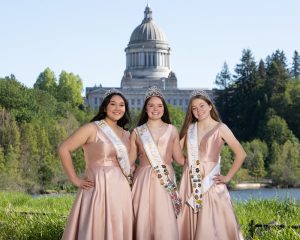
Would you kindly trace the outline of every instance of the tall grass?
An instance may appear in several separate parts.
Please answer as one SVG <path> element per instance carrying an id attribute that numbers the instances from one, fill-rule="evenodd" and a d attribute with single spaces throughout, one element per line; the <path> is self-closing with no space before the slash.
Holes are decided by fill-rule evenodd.
<path id="1" fill-rule="evenodd" d="M 234 204 L 235 211 L 243 233 L 247 238 L 247 239 L 251 239 L 249 233 L 250 227 L 249 225 L 252 219 L 256 225 L 258 223 L 263 224 L 269 224 L 273 225 L 279 224 L 283 224 L 287 226 L 300 225 L 300 203 L 292 199 L 280 200 L 276 199 L 268 200 L 262 200 L 252 199 L 245 202 L 238 202 Z M 300 240 L 300 230 L 295 230 L 290 228 L 280 229 L 273 227 L 268 230 L 260 228 L 255 229 L 254 239 L 273 240 L 277 239 L 292 240 Z"/>
<path id="2" fill-rule="evenodd" d="M 21 193 L 14 193 L 0 192 L 0 240 L 23 240 L 27 239 L 34 240 L 51 240 L 60 239 L 62 235 L 65 223 L 73 201 L 73 196 L 34 198 L 29 195 Z"/>
<path id="3" fill-rule="evenodd" d="M 33 197 L 29 195 L 21 193 L 4 192 L 0 192 L 0 240 L 55 240 L 61 238 L 68 215 L 74 199 L 73 195 L 38 197 Z M 235 202 L 234 206 L 243 234 L 246 239 L 250 239 L 249 228 L 250 221 L 253 220 L 257 223 L 267 224 L 271 222 L 288 225 L 300 225 L 300 203 L 290 199 L 284 201 L 275 199 L 273 200 L 259 200 L 254 199 L 244 202 Z M 272 229 L 268 230 L 260 229 L 256 229 L 255 234 L 253 239 L 266 240 L 282 240 L 280 239 L 293 240 L 300 239 L 300 230 L 286 229 Z"/>

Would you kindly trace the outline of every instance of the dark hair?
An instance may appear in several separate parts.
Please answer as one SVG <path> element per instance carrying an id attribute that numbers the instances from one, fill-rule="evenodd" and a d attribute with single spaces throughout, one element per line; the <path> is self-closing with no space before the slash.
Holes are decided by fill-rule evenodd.
<path id="1" fill-rule="evenodd" d="M 192 112 L 192 101 L 195 99 L 201 99 L 205 101 L 208 105 L 212 106 L 212 108 L 210 114 L 213 119 L 218 122 L 221 122 L 218 112 L 214 104 L 209 99 L 204 96 L 200 95 L 196 95 L 189 100 L 188 108 L 186 114 L 185 119 L 180 132 L 180 139 L 181 139 L 185 136 L 186 136 L 187 131 L 190 124 L 196 122 L 197 120 L 194 116 Z"/>
<path id="2" fill-rule="evenodd" d="M 91 122 L 101 120 L 105 118 L 107 114 L 106 113 L 106 109 L 112 97 L 116 95 L 120 96 L 124 101 L 125 105 L 125 112 L 121 119 L 120 118 L 117 122 L 117 125 L 125 129 L 125 125 L 130 122 L 130 115 L 128 102 L 127 100 L 122 94 L 118 93 L 113 93 L 104 98 L 104 99 L 99 108 L 99 111 L 97 115 L 92 118 Z"/>
<path id="3" fill-rule="evenodd" d="M 152 97 L 158 97 L 162 102 L 164 108 L 164 112 L 162 118 L 161 116 L 162 121 L 168 124 L 171 124 L 168 108 L 164 99 L 165 98 L 163 98 L 159 96 L 152 96 L 145 100 L 142 110 L 140 114 L 139 120 L 137 126 L 140 126 L 144 124 L 148 121 L 148 115 L 146 111 L 147 105 L 149 101 Z"/>

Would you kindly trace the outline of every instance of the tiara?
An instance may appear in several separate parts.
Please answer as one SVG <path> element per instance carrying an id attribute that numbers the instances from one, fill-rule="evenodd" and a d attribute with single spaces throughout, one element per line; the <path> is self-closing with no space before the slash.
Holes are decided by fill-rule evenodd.
<path id="1" fill-rule="evenodd" d="M 119 94 L 123 96 L 125 99 L 125 97 L 122 92 L 121 92 L 118 90 L 114 88 L 108 90 L 104 93 L 103 98 L 104 99 L 110 95 L 113 94 Z"/>
<path id="2" fill-rule="evenodd" d="M 212 102 L 212 101 L 209 95 L 204 90 L 196 89 L 198 90 L 194 90 L 190 95 L 189 99 L 190 99 L 197 96 L 202 96 L 204 97 L 211 102 Z"/>
<path id="3" fill-rule="evenodd" d="M 153 87 L 150 87 L 147 91 L 145 95 L 144 101 L 146 101 L 148 98 L 156 96 L 157 97 L 159 97 L 164 98 L 164 97 L 159 88 L 155 86 L 151 86 Z"/>

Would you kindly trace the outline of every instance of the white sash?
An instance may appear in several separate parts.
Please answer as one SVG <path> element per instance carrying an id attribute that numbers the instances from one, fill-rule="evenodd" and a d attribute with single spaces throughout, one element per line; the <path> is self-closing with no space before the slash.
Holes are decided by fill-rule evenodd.
<path id="1" fill-rule="evenodd" d="M 220 157 L 219 160 L 215 167 L 211 170 L 209 174 L 202 180 L 202 187 L 200 189 L 200 194 L 202 195 L 208 191 L 214 184 L 215 183 L 213 179 L 215 175 L 220 174 Z M 191 207 L 195 209 L 194 197 L 192 195 L 187 201 L 187 202 Z"/>
<path id="2" fill-rule="evenodd" d="M 189 170 L 190 175 L 191 179 L 192 192 L 192 196 L 187 202 L 194 210 L 194 212 L 198 212 L 200 209 L 202 205 L 202 196 L 201 191 L 202 185 L 201 181 L 200 166 L 199 153 L 198 146 L 197 125 L 197 123 L 194 123 L 189 126 L 187 133 L 187 146 Z"/>
<path id="3" fill-rule="evenodd" d="M 216 166 L 212 170 L 203 180 L 200 173 L 200 158 L 199 154 L 198 145 L 197 123 L 194 123 L 189 126 L 187 133 L 187 140 L 188 160 L 190 172 L 192 189 L 193 190 L 192 195 L 186 202 L 194 209 L 194 212 L 198 212 L 202 205 L 202 197 L 205 192 L 207 192 L 214 183 L 213 177 L 220 172 L 220 156 L 218 162 Z"/>
<path id="4" fill-rule="evenodd" d="M 126 147 L 120 139 L 116 134 L 104 120 L 99 120 L 101 121 L 96 121 L 96 123 L 102 131 L 111 142 L 113 145 L 115 149 L 117 154 L 117 158 L 121 169 L 123 173 L 126 177 L 130 185 L 132 185 L 132 179 L 130 163 L 128 155 L 128 152 Z"/>
<path id="5" fill-rule="evenodd" d="M 161 185 L 165 186 L 164 187 L 170 195 L 176 215 L 178 215 L 181 209 L 181 207 L 182 203 L 178 193 L 175 181 L 171 181 L 166 165 L 161 157 L 157 147 L 146 124 L 144 124 L 138 127 L 137 128 L 137 132 L 143 144 L 144 149 L 151 165 Z"/>

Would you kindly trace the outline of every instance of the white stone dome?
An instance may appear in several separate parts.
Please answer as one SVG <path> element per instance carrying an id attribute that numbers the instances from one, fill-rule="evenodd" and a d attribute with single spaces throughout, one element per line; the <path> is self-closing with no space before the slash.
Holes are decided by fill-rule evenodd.
<path id="1" fill-rule="evenodd" d="M 165 34 L 163 30 L 156 24 L 154 22 L 152 18 L 152 12 L 151 8 L 147 5 L 144 12 L 145 15 L 142 23 L 138 26 L 135 29 L 131 35 L 129 44 L 134 43 L 146 41 L 158 41 L 167 42 L 167 39 Z"/>

